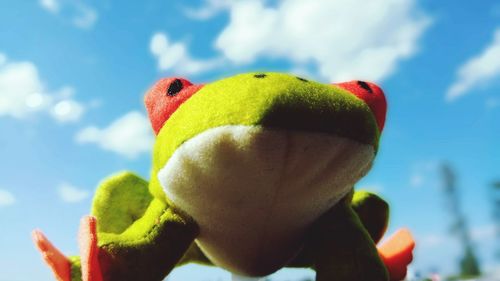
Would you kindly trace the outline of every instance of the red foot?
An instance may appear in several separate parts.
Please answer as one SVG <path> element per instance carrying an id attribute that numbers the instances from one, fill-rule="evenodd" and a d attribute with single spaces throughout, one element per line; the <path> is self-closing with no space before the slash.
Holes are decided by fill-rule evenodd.
<path id="1" fill-rule="evenodd" d="M 415 246 L 415 243 L 410 232 L 405 229 L 401 229 L 394 234 L 386 241 L 381 245 L 377 247 L 380 256 L 387 268 L 390 276 L 390 281 L 399 281 L 404 279 L 407 273 L 407 266 L 409 265 L 413 258 L 412 252 Z"/>
<path id="2" fill-rule="evenodd" d="M 35 244 L 38 249 L 41 253 L 44 260 L 48 265 L 51 269 L 54 274 L 57 281 L 71 281 L 71 264 L 68 258 L 61 253 L 58 249 L 54 247 L 50 241 L 46 238 L 40 230 L 34 230 L 32 233 L 32 237 Z"/>
<path id="3" fill-rule="evenodd" d="M 96 227 L 97 221 L 95 217 L 87 216 L 82 218 L 80 225 L 79 236 L 79 243 L 81 259 L 82 281 L 103 281 L 102 277 L 101 270 L 98 259 L 98 255 L 99 249 L 97 243 L 98 242 L 97 237 Z"/>
<path id="4" fill-rule="evenodd" d="M 78 237 L 80 250 L 82 281 L 103 281 L 102 277 L 100 265 L 98 261 L 98 255 L 99 249 L 97 243 L 97 237 L 96 226 L 97 222 L 96 218 L 89 216 L 82 218 Z M 32 234 L 33 240 L 36 246 L 41 253 L 44 260 L 49 266 L 53 272 L 57 281 L 71 281 L 71 261 L 65 256 L 55 247 L 51 243 L 43 234 L 40 230 L 35 230 Z"/>

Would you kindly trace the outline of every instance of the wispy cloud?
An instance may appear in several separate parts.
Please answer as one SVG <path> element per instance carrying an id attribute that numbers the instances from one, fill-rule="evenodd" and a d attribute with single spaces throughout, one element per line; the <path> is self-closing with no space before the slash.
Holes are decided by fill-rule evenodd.
<path id="1" fill-rule="evenodd" d="M 218 13 L 231 6 L 231 0 L 206 0 L 204 6 L 197 8 L 185 8 L 185 12 L 188 17 L 192 19 L 199 20 L 206 20 L 211 18 Z"/>
<path id="2" fill-rule="evenodd" d="M 426 161 L 421 161 L 414 164 L 410 172 L 409 185 L 414 188 L 426 187 L 430 187 L 432 188 L 436 187 L 440 184 L 439 173 L 438 175 L 439 169 L 439 162 L 434 160 L 430 160 Z"/>
<path id="3" fill-rule="evenodd" d="M 79 3 L 77 9 L 80 11 L 74 16 L 73 21 L 74 25 L 80 28 L 85 29 L 89 29 L 93 27 L 97 21 L 98 19 L 98 14 L 96 10 L 92 8 L 81 3 Z"/>
<path id="4" fill-rule="evenodd" d="M 39 4 L 46 10 L 54 14 L 59 12 L 60 8 L 59 0 L 39 0 Z"/>
<path id="5" fill-rule="evenodd" d="M 423 248 L 434 249 L 439 245 L 443 245 L 445 244 L 449 245 L 458 241 L 456 237 L 450 235 L 450 233 L 431 233 L 423 235 L 418 235 L 417 239 L 419 246 Z M 497 230 L 496 226 L 493 224 L 486 224 L 482 225 L 475 225 L 470 228 L 470 236 L 473 241 L 480 244 L 487 244 L 492 241 L 496 238 Z"/>
<path id="6" fill-rule="evenodd" d="M 347 80 L 355 78 L 377 81 L 387 77 L 395 71 L 399 62 L 414 55 L 418 49 L 418 41 L 431 22 L 430 17 L 419 11 L 414 0 L 391 1 L 387 0 L 361 1 L 332 1 L 326 0 L 304 1 L 299 0 L 279 1 L 277 5 L 270 6 L 264 0 L 252 1 L 245 0 L 239 1 L 207 0 L 205 6 L 197 10 L 188 10 L 187 15 L 192 17 L 205 18 L 212 16 L 221 10 L 228 11 L 231 19 L 216 40 L 215 45 L 229 61 L 239 64 L 249 64 L 262 57 L 288 59 L 295 63 L 294 69 L 301 69 L 308 65 L 315 65 L 320 76 L 332 81 Z"/>
<path id="7" fill-rule="evenodd" d="M 114 121 L 107 127 L 102 129 L 94 126 L 87 127 L 78 132 L 75 138 L 77 142 L 81 144 L 90 143 L 96 144 L 101 148 L 105 150 L 111 151 L 129 158 L 135 158 L 143 153 L 149 152 L 152 147 L 154 139 L 149 121 L 143 114 L 134 111 L 128 113 Z"/>
<path id="8" fill-rule="evenodd" d="M 471 58 L 459 67 L 456 80 L 449 87 L 445 97 L 447 101 L 451 102 L 471 92 L 471 90 L 477 87 L 488 83 L 496 79 L 500 78 L 500 26 L 495 32 L 493 41 L 483 49 L 481 53 Z"/>
<path id="9" fill-rule="evenodd" d="M 186 44 L 179 42 L 172 42 L 171 43 L 166 33 L 157 32 L 159 33 L 154 34 L 150 42 L 150 50 L 157 60 L 158 68 L 164 71 L 172 71 L 176 73 L 185 75 L 201 73 L 215 68 L 221 63 L 221 59 L 215 59 L 201 60 L 192 58 L 188 52 Z"/>
<path id="10" fill-rule="evenodd" d="M 90 193 L 89 191 L 82 189 L 79 188 L 67 183 L 63 183 L 59 185 L 58 190 L 58 194 L 61 200 L 68 203 L 76 203 L 84 200 L 89 197 Z"/>
<path id="11" fill-rule="evenodd" d="M 498 98 L 488 98 L 485 103 L 486 108 L 488 109 L 492 109 L 496 108 L 500 106 L 500 99 Z"/>
<path id="12" fill-rule="evenodd" d="M 474 226 L 471 230 L 471 236 L 473 240 L 480 241 L 486 241 L 490 240 L 492 241 L 496 238 L 497 232 L 500 229 L 494 224 L 485 224 L 487 225 Z"/>
<path id="13" fill-rule="evenodd" d="M 32 62 L 26 61 L 9 61 L 6 56 L 0 53 L 0 94 L 0 116 L 8 116 L 19 119 L 25 118 L 37 112 L 44 112 L 48 113 L 56 120 L 60 122 L 74 122 L 79 120 L 85 110 L 85 106 L 71 97 L 74 95 L 74 89 L 68 86 L 56 91 L 50 91 L 46 89 L 45 84 L 40 77 L 37 67 Z"/>
<path id="14" fill-rule="evenodd" d="M 97 10 L 90 6 L 84 2 L 79 0 L 68 0 L 64 1 L 60 0 L 38 0 L 41 7 L 52 14 L 65 18 L 68 17 L 71 23 L 77 27 L 83 29 L 89 29 L 94 26 L 98 19 L 98 15 Z"/>
<path id="15" fill-rule="evenodd" d="M 418 241 L 419 247 L 430 249 L 435 249 L 437 245 L 438 246 L 449 241 L 450 238 L 449 235 L 445 236 L 446 235 L 434 234 L 429 234 L 421 236 L 418 237 Z"/>
<path id="16" fill-rule="evenodd" d="M 16 200 L 13 194 L 10 192 L 6 190 L 0 189 L 0 207 L 4 207 L 12 205 L 16 202 Z"/>

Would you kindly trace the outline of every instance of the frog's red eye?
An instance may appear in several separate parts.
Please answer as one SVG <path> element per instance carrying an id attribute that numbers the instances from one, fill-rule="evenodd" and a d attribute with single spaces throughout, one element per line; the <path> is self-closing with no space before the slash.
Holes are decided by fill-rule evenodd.
<path id="1" fill-rule="evenodd" d="M 182 103 L 190 97 L 202 87 L 202 85 L 194 85 L 186 79 L 178 78 L 165 78 L 158 81 L 147 93 L 145 97 L 145 103 L 153 130 L 157 135 L 163 125 Z"/>
<path id="2" fill-rule="evenodd" d="M 386 116 L 386 112 L 387 108 L 386 99 L 384 93 L 380 87 L 373 83 L 361 81 L 352 81 L 348 82 L 340 83 L 334 85 L 338 86 L 352 93 L 365 102 L 369 106 L 373 113 L 376 119 L 379 130 L 382 132 L 384 125 Z"/>

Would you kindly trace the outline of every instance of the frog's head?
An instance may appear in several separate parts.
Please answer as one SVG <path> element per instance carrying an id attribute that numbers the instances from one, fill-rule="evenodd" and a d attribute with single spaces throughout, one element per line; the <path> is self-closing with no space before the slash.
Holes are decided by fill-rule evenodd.
<path id="1" fill-rule="evenodd" d="M 157 82 L 146 95 L 145 102 L 156 138 L 154 153 L 151 190 L 156 197 L 164 198 L 164 193 L 156 175 L 182 145 L 197 137 L 215 129 L 233 126 L 255 127 L 286 132 L 304 132 L 327 136 L 339 137 L 371 151 L 371 157 L 363 158 L 364 165 L 369 167 L 377 151 L 380 134 L 384 125 L 386 110 L 386 102 L 382 90 L 374 84 L 361 81 L 355 81 L 337 84 L 322 84 L 290 75 L 278 73 L 249 73 L 234 76 L 204 85 L 195 85 L 182 78 L 165 78 Z"/>

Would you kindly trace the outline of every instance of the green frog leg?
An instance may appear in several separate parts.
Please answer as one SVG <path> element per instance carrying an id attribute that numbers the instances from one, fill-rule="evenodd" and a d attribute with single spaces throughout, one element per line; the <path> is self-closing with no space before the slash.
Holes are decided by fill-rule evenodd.
<path id="1" fill-rule="evenodd" d="M 386 268 L 378 254 L 376 246 L 357 215 L 351 206 L 350 201 L 350 197 L 346 202 L 342 202 L 335 206 L 320 218 L 317 222 L 312 231 L 308 245 L 312 250 L 313 267 L 316 271 L 316 280 L 319 281 L 388 281 L 389 277 Z"/>
<path id="2" fill-rule="evenodd" d="M 382 198 L 372 193 L 365 191 L 355 191 L 352 196 L 351 205 L 352 209 L 354 210 L 362 224 L 375 244 L 381 239 L 387 227 L 389 212 L 389 206 Z M 302 251 L 288 264 L 288 267 L 313 267 L 314 265 L 313 259 L 314 255 L 314 250 L 312 249 L 306 244 Z"/>
<path id="3" fill-rule="evenodd" d="M 387 229 L 389 217 L 389 204 L 376 194 L 361 190 L 355 192 L 352 199 L 351 206 L 358 216 L 360 220 L 374 242 L 378 243 L 383 236 Z"/>
<path id="4" fill-rule="evenodd" d="M 99 222 L 97 229 L 98 232 L 114 233 L 121 233 L 127 229 L 133 222 L 142 217 L 153 198 L 148 189 L 148 182 L 131 172 L 121 172 L 104 180 L 99 186 L 93 199 L 92 206 L 91 215 L 95 217 Z"/>
<path id="5" fill-rule="evenodd" d="M 143 217 L 136 221 L 122 233 L 118 234 L 112 233 L 98 233 L 99 259 L 104 280 L 110 281 L 121 280 L 138 280 L 151 281 L 162 280 L 176 265 L 181 259 L 198 234 L 198 226 L 190 217 L 154 198 Z"/>
<path id="6" fill-rule="evenodd" d="M 163 201 L 153 198 L 149 192 L 147 182 L 131 173 L 122 173 L 110 179 L 102 184 L 97 193 L 93 202 L 92 213 L 97 219 L 99 259 L 104 280 L 162 280 L 180 260 L 194 240 L 198 233 L 198 227 L 190 217 L 173 208 Z"/>
<path id="7" fill-rule="evenodd" d="M 162 280 L 181 259 L 198 234 L 198 225 L 187 215 L 158 199 L 153 199 L 146 188 L 148 183 L 131 173 L 123 173 L 112 177 L 102 183 L 97 190 L 92 209 L 92 217 L 86 217 L 82 221 L 88 224 L 95 223 L 97 230 L 80 230 L 80 245 L 82 257 L 74 257 L 66 258 L 61 254 L 59 259 L 51 259 L 47 262 L 59 280 L 79 281 L 83 278 L 90 280 L 101 280 L 87 276 L 101 275 L 102 280 L 110 281 L 121 280 L 143 280 L 147 281 Z M 35 242 L 43 255 L 51 257 L 59 251 L 38 231 L 34 233 Z M 96 251 L 81 249 L 98 249 Z"/>
<path id="8" fill-rule="evenodd" d="M 81 241 L 97 234 L 81 230 L 90 223 L 96 224 L 96 231 L 100 233 L 114 233 L 118 234 L 124 231 L 138 219 L 142 217 L 153 198 L 150 194 L 148 188 L 148 182 L 131 172 L 125 171 L 109 177 L 100 183 L 97 189 L 92 203 L 91 214 L 94 218 L 83 218 L 81 224 L 79 235 L 80 245 L 80 249 L 96 246 L 91 244 L 87 244 Z M 87 274 L 89 270 L 95 271 L 97 270 L 88 267 L 96 267 L 87 265 L 86 261 L 91 260 L 96 257 L 89 257 L 86 252 L 80 252 L 81 256 L 74 256 L 70 257 L 71 265 L 71 280 L 82 280 L 82 273 Z M 97 225 L 96 221 L 100 222 Z"/>

